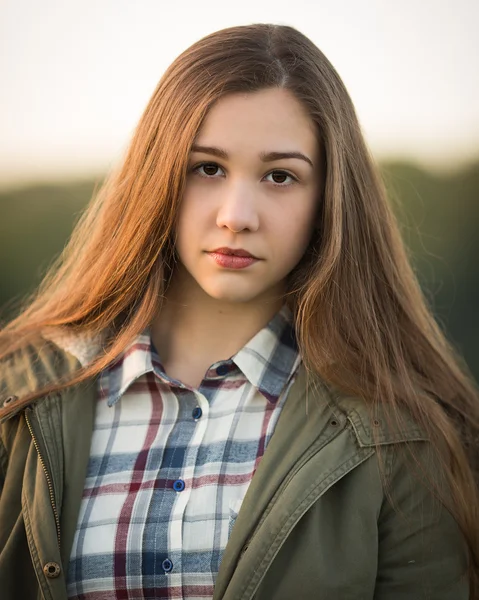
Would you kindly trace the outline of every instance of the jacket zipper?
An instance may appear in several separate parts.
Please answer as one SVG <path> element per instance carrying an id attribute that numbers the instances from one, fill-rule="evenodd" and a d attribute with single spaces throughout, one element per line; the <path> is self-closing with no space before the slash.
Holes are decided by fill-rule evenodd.
<path id="1" fill-rule="evenodd" d="M 44 459 L 41 453 L 38 441 L 35 436 L 28 416 L 26 410 L 24 413 L 27 426 L 31 435 L 32 439 L 34 445 L 36 450 L 45 475 L 49 492 L 51 505 L 53 512 L 56 526 L 58 547 L 61 548 L 61 543 L 60 522 L 58 512 L 56 506 L 53 486 L 51 478 L 46 466 Z"/>

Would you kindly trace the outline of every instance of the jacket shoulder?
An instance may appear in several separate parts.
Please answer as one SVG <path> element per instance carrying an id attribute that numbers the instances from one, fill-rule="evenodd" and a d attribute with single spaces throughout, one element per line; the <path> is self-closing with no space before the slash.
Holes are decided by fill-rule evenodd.
<path id="1" fill-rule="evenodd" d="M 354 431 L 358 442 L 361 447 L 369 447 L 407 442 L 422 441 L 429 441 L 429 436 L 420 424 L 406 408 L 393 409 L 381 404 L 375 406 L 358 397 L 339 395 L 334 398 L 335 403 L 345 415 Z"/>
<path id="2" fill-rule="evenodd" d="M 66 352 L 50 340 L 42 338 L 38 343 L 27 345 L 6 356 L 0 363 L 0 406 L 3 407 L 6 400 L 10 397 L 14 396 L 20 399 L 68 375 L 81 366 L 77 358 Z"/>

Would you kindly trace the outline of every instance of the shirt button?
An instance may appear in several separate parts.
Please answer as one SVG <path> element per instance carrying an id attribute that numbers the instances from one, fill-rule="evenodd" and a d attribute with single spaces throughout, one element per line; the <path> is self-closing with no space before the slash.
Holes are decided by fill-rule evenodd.
<path id="1" fill-rule="evenodd" d="M 166 573 L 170 573 L 173 568 L 173 564 L 171 560 L 169 559 L 164 559 L 162 563 L 162 567 L 165 572 Z"/>
<path id="2" fill-rule="evenodd" d="M 218 366 L 216 370 L 216 373 L 221 376 L 224 375 L 226 375 L 229 369 L 227 365 L 225 364 Z"/>
<path id="3" fill-rule="evenodd" d="M 183 480 L 179 479 L 173 483 L 173 489 L 174 487 L 175 491 L 180 492 L 184 490 L 185 488 L 185 483 Z"/>
<path id="4" fill-rule="evenodd" d="M 43 570 L 44 574 L 49 578 L 55 578 L 59 576 L 61 571 L 59 564 L 55 562 L 49 562 L 44 565 Z"/>
<path id="5" fill-rule="evenodd" d="M 192 412 L 192 415 L 193 419 L 197 420 L 201 418 L 202 414 L 202 410 L 200 407 L 196 407 Z"/>

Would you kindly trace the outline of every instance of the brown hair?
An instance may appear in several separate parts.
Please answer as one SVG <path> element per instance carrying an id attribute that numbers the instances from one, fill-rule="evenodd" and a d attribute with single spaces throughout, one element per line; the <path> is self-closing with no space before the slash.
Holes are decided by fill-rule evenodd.
<path id="1" fill-rule="evenodd" d="M 380 177 L 364 141 L 351 99 L 336 71 L 319 49 L 306 37 L 292 27 L 262 24 L 224 29 L 202 39 L 182 53 L 165 72 L 140 121 L 122 166 L 108 178 L 77 226 L 62 256 L 54 265 L 26 309 L 0 333 L 0 357 L 27 346 L 46 326 L 105 335 L 104 350 L 90 366 L 77 372 L 68 382 L 57 382 L 21 400 L 24 405 L 43 394 L 91 377 L 113 362 L 138 333 L 150 323 L 159 310 L 174 260 L 174 225 L 185 182 L 189 152 L 204 117 L 216 100 L 227 93 L 254 91 L 272 86 L 287 88 L 303 103 L 316 125 L 324 159 L 324 190 L 319 208 L 321 224 L 304 259 L 291 276 L 291 297 L 301 352 L 307 368 L 333 386 L 367 400 L 372 407 L 381 402 L 400 426 L 400 413 L 406 408 L 430 437 L 444 465 L 453 497 L 449 505 L 469 545 L 472 586 L 479 566 L 477 514 L 478 500 L 471 463 L 464 448 L 465 433 L 479 431 L 479 396 L 465 367 L 445 338 L 429 310 L 410 265 Z"/>

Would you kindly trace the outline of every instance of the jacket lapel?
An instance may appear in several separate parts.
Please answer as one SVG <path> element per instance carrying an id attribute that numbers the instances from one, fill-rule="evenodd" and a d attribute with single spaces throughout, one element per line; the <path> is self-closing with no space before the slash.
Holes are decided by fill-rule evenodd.
<path id="1" fill-rule="evenodd" d="M 308 380 L 305 369 L 301 365 L 296 380 L 291 388 L 272 437 L 247 492 L 223 556 L 215 587 L 214 600 L 223 598 L 238 562 L 249 541 L 266 517 L 268 506 L 281 492 L 291 478 L 318 450 L 329 442 L 343 430 L 347 420 L 345 414 L 337 408 L 327 389 L 317 380 Z"/>

